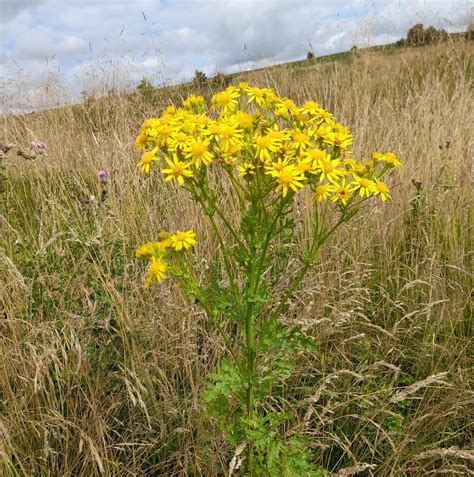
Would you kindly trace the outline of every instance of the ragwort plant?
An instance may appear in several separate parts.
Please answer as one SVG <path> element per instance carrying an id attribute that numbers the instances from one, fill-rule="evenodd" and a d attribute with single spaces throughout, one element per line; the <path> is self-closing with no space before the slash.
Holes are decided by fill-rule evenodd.
<path id="1" fill-rule="evenodd" d="M 283 382 L 291 375 L 293 353 L 312 346 L 299 329 L 280 322 L 289 300 L 301 284 L 309 268 L 314 264 L 318 250 L 329 240 L 334 232 L 356 214 L 362 203 L 375 196 L 384 202 L 391 198 L 388 187 L 381 179 L 386 172 L 401 165 L 394 153 L 375 153 L 365 162 L 357 162 L 348 151 L 353 139 L 348 129 L 335 121 L 333 115 L 311 100 L 299 108 L 291 99 L 278 97 L 273 90 L 253 87 L 241 82 L 238 87 L 231 86 L 212 97 L 209 111 L 202 96 L 190 96 L 183 103 L 182 108 L 168 107 L 160 118 L 144 121 L 135 146 L 144 153 L 137 167 L 146 175 L 156 166 L 167 182 L 172 182 L 188 191 L 191 199 L 201 206 L 219 244 L 220 258 L 211 271 L 208 284 L 199 279 L 189 251 L 196 243 L 195 231 L 160 232 L 159 240 L 141 245 L 136 252 L 136 256 L 149 262 L 144 285 L 160 282 L 168 276 L 176 279 L 188 297 L 204 310 L 209 320 L 222 336 L 227 352 L 218 371 L 211 376 L 204 397 L 209 415 L 213 417 L 229 443 L 237 448 L 230 465 L 232 471 L 239 469 L 245 475 L 323 475 L 313 464 L 301 436 L 292 424 L 295 416 L 287 410 L 282 395 Z M 314 197 L 309 240 L 303 245 L 294 245 L 294 223 L 295 195 L 303 189 L 310 190 Z M 236 203 L 240 212 L 237 222 L 227 215 L 222 205 L 226 200 Z M 292 270 L 289 253 L 281 253 L 287 247 L 294 247 L 300 260 L 299 268 Z M 289 283 L 284 293 L 280 294 L 282 279 Z"/>

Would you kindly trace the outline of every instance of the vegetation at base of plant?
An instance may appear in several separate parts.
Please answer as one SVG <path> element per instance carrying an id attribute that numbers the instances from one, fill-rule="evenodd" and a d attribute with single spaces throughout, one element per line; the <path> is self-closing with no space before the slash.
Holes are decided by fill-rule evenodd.
<path id="1" fill-rule="evenodd" d="M 388 187 L 381 179 L 387 171 L 402 166 L 395 154 L 375 152 L 364 161 L 355 160 L 349 149 L 353 139 L 348 129 L 335 121 L 332 114 L 312 100 L 299 107 L 291 99 L 278 97 L 272 89 L 252 87 L 243 82 L 212 95 L 209 111 L 202 96 L 189 96 L 180 108 L 168 107 L 160 118 L 146 119 L 135 142 L 136 148 L 144 153 L 137 167 L 146 174 L 158 168 L 167 183 L 171 181 L 187 191 L 193 202 L 200 206 L 216 238 L 220 253 L 209 273 L 215 277 L 222 269 L 225 283 L 216 294 L 213 287 L 196 277 L 202 273 L 195 267 L 187 251 L 196 245 L 196 234 L 192 231 L 161 232 L 159 241 L 146 243 L 137 249 L 136 256 L 149 262 L 145 285 L 162 281 L 168 275 L 176 278 L 189 299 L 194 300 L 205 312 L 209 321 L 219 331 L 229 354 L 222 362 L 218 373 L 214 373 L 204 398 L 210 416 L 214 417 L 231 445 L 246 447 L 246 458 L 242 470 L 245 475 L 320 475 L 296 430 L 291 428 L 295 417 L 282 399 L 281 392 L 293 370 L 292 355 L 305 351 L 306 340 L 299 340 L 300 328 L 282 325 L 280 321 L 294 292 L 301 286 L 309 269 L 314 265 L 318 252 L 338 228 L 352 219 L 366 200 L 377 196 L 384 202 L 391 198 Z M 295 251 L 300 261 L 299 267 L 292 269 L 289 263 L 282 263 L 291 285 L 282 294 L 275 291 L 282 279 L 281 266 L 275 259 L 291 236 L 296 195 L 308 190 L 315 199 L 309 218 L 311 231 L 305 247 Z M 230 201 L 238 205 L 239 213 L 231 222 L 225 214 L 224 204 Z"/>

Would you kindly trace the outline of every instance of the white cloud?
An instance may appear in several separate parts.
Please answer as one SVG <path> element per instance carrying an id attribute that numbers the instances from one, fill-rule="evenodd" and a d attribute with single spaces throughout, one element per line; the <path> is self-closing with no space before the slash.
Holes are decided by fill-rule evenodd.
<path id="1" fill-rule="evenodd" d="M 20 69 L 26 74 L 41 76 L 41 72 L 57 66 L 65 79 L 81 87 L 104 74 L 105 82 L 116 81 L 120 74 L 124 83 L 137 81 L 144 75 L 155 78 L 157 82 L 176 82 L 191 78 L 197 68 L 211 75 L 219 70 L 234 72 L 256 66 L 302 58 L 311 47 L 320 55 L 348 49 L 354 44 L 362 46 L 393 41 L 404 36 L 411 25 L 420 22 L 453 31 L 465 28 L 472 19 L 472 0 L 336 0 L 329 2 L 301 0 L 67 0 L 0 0 L 3 25 L 1 29 L 4 47 L 0 59 L 0 75 L 11 76 Z"/>

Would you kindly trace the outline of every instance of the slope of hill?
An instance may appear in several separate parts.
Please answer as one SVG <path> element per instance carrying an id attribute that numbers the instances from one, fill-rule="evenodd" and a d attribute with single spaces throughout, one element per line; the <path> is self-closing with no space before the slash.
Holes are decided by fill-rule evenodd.
<path id="1" fill-rule="evenodd" d="M 192 224 L 199 238 L 195 263 L 205 271 L 218 252 L 215 239 L 182 189 L 170 195 L 171 186 L 162 184 L 157 170 L 146 178 L 135 169 L 139 156 L 132 145 L 141 123 L 192 92 L 209 97 L 219 86 L 209 81 L 198 88 L 190 84 L 143 93 L 125 94 L 114 92 L 98 100 L 90 98 L 78 105 L 3 119 L 2 141 L 16 146 L 2 158 L 7 180 L 0 194 L 0 397 L 0 475 L 224 475 L 233 453 L 204 413 L 201 395 L 208 374 L 220 360 L 224 347 L 212 328 L 171 282 L 143 290 L 143 269 L 133 256 L 136 246 L 154 237 L 157 231 Z M 359 218 L 334 236 L 292 303 L 287 319 L 299 323 L 318 349 L 297 358 L 291 389 L 280 390 L 299 416 L 297 424 L 307 437 L 316 463 L 330 472 L 379 476 L 468 475 L 472 468 L 472 357 L 472 273 L 471 170 L 472 163 L 473 45 L 460 42 L 434 47 L 364 52 L 341 61 L 304 62 L 244 73 L 229 79 L 272 88 L 301 104 L 308 100 L 318 101 L 354 132 L 353 156 L 364 159 L 374 150 L 394 150 L 404 165 L 400 175 L 389 178 L 393 199 L 384 209 L 374 206 L 364 209 Z M 312 205 L 312 196 L 301 194 L 293 240 L 305 239 L 304 210 Z M 25 153 L 33 140 L 46 142 L 46 153 L 31 161 L 16 155 L 18 148 Z M 110 179 L 103 200 L 97 171 L 107 170 Z"/>

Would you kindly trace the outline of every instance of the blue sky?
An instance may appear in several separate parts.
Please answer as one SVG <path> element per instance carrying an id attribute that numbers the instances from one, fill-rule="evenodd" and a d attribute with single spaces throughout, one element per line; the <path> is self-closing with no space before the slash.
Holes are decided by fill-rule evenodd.
<path id="1" fill-rule="evenodd" d="M 102 81 L 121 87 L 131 86 L 144 76 L 151 77 L 155 84 L 170 84 L 190 79 L 197 68 L 211 75 L 218 71 L 231 72 L 305 57 L 311 47 L 317 56 L 348 49 L 353 45 L 364 46 L 392 42 L 404 36 L 411 25 L 420 22 L 453 31 L 464 30 L 472 20 L 474 0 L 325 0 L 134 0 L 0 0 L 0 28 L 1 34 L 0 79 L 19 88 L 31 88 L 54 77 L 58 87 L 76 92 L 92 88 L 95 83 Z"/>

